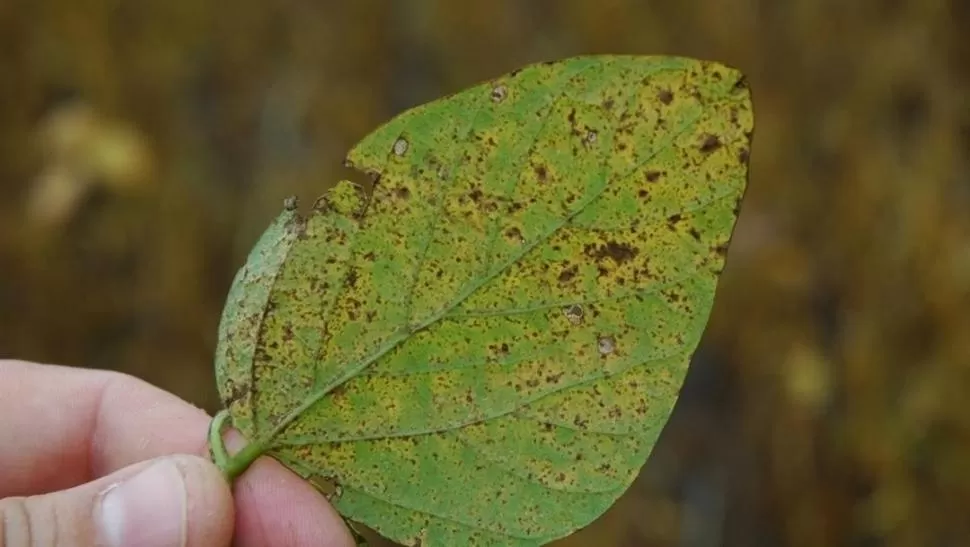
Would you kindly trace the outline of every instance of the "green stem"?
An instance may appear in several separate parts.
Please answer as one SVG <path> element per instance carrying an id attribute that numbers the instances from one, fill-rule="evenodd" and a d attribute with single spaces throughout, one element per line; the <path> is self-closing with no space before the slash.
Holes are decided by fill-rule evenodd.
<path id="1" fill-rule="evenodd" d="M 227 481 L 231 483 L 240 475 L 264 452 L 265 448 L 262 443 L 249 443 L 241 450 L 232 456 L 228 454 L 222 434 L 227 421 L 230 417 L 228 410 L 224 409 L 217 413 L 211 422 L 208 435 L 210 447 L 214 464 L 221 470 Z"/>
<path id="2" fill-rule="evenodd" d="M 263 454 L 265 447 L 259 443 L 251 443 L 246 445 L 243 449 L 230 458 L 226 466 L 222 471 L 228 480 L 232 481 L 248 469 L 249 466 L 259 457 Z"/>
<path id="3" fill-rule="evenodd" d="M 221 469 L 225 469 L 229 458 L 225 445 L 222 438 L 222 431 L 226 422 L 229 417 L 229 411 L 224 409 L 217 413 L 210 423 L 208 435 L 209 444 L 214 464 Z"/>

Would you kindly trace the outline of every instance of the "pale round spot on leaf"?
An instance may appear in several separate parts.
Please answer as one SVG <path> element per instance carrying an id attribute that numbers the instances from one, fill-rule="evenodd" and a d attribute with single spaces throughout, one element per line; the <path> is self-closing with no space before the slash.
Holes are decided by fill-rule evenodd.
<path id="1" fill-rule="evenodd" d="M 399 156 L 403 156 L 407 151 L 409 147 L 409 144 L 407 140 L 403 138 L 398 138 L 393 145 L 393 151 L 395 155 Z"/>
<path id="2" fill-rule="evenodd" d="M 615 339 L 611 336 L 603 336 L 598 339 L 597 344 L 597 348 L 600 355 L 605 356 L 612 354 L 616 348 L 616 344 Z"/>
<path id="3" fill-rule="evenodd" d="M 584 311 L 582 305 L 575 304 L 564 308 L 563 312 L 565 316 L 569 321 L 572 325 L 578 325 L 582 323 L 583 319 Z"/>

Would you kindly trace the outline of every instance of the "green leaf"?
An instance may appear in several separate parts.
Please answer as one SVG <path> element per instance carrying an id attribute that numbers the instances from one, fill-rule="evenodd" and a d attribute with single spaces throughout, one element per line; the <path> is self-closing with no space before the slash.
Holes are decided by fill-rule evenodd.
<path id="1" fill-rule="evenodd" d="M 349 153 L 348 163 L 376 177 L 373 195 L 366 199 L 350 182 L 340 182 L 303 218 L 289 206 L 260 239 L 233 284 L 222 319 L 216 365 L 220 394 L 233 424 L 251 443 L 232 457 L 220 446 L 223 415 L 213 424 L 213 456 L 232 478 L 260 455 L 269 455 L 313 482 L 337 484 L 331 501 L 342 514 L 404 545 L 539 545 L 568 534 L 598 518 L 627 489 L 646 460 L 673 407 L 689 363 L 707 321 L 746 180 L 753 116 L 749 92 L 741 73 L 720 64 L 676 57 L 593 56 L 531 66 L 402 114 L 370 134 Z"/>

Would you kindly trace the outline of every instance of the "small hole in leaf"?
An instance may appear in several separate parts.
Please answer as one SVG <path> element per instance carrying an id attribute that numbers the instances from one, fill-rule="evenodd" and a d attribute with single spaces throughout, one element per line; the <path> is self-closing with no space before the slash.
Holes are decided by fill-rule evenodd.
<path id="1" fill-rule="evenodd" d="M 599 338 L 598 343 L 598 349 L 599 353 L 603 356 L 609 355 L 615 351 L 615 339 L 611 336 L 604 336 Z"/>
<path id="2" fill-rule="evenodd" d="M 505 85 L 500 85 L 493 88 L 490 95 L 493 102 L 500 102 L 506 98 L 507 94 L 507 89 Z"/>
<path id="3" fill-rule="evenodd" d="M 400 138 L 395 141 L 393 147 L 393 151 L 395 155 L 399 156 L 403 156 L 407 152 L 409 145 L 408 141 L 404 138 Z"/>
<path id="4" fill-rule="evenodd" d="M 595 143 L 598 137 L 597 131 L 593 130 L 588 130 L 586 134 L 585 139 L 587 143 L 591 144 Z"/>
<path id="5" fill-rule="evenodd" d="M 574 325 L 578 325 L 582 323 L 584 312 L 583 307 L 577 304 L 575 304 L 564 308 L 563 312 L 565 316 L 570 323 Z"/>

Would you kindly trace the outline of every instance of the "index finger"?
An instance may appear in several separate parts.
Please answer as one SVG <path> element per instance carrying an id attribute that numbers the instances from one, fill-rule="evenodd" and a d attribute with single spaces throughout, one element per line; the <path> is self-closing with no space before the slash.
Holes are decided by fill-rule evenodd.
<path id="1" fill-rule="evenodd" d="M 0 361 L 0 435 L 0 496 L 38 494 L 66 488 L 94 479 L 136 462 L 171 453 L 204 454 L 205 437 L 198 432 L 209 422 L 206 413 L 172 395 L 133 377 L 113 372 L 13 361 Z"/>

